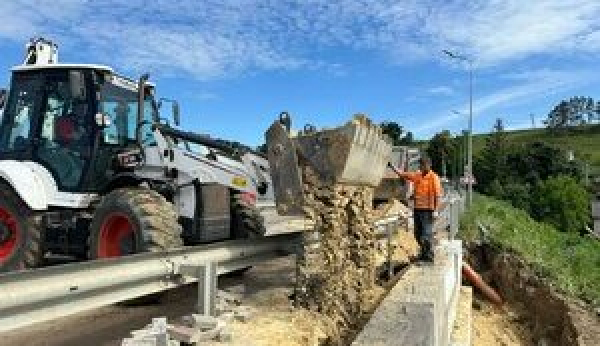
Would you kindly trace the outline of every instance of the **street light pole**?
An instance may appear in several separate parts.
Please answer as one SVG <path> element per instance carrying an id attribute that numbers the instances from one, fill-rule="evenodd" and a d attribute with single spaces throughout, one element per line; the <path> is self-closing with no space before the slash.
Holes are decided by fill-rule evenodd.
<path id="1" fill-rule="evenodd" d="M 469 175 L 468 180 L 468 206 L 471 207 L 472 205 L 473 191 L 472 192 L 473 174 L 473 134 L 472 130 L 473 124 L 473 64 L 472 60 L 468 60 L 469 62 L 469 128 L 468 161 L 468 172 Z"/>
<path id="2" fill-rule="evenodd" d="M 447 50 L 443 50 L 443 53 L 449 56 L 450 58 L 460 60 L 468 63 L 469 69 L 468 68 L 469 88 L 469 110 L 468 133 L 467 158 L 467 187 L 468 185 L 467 194 L 467 205 L 470 207 L 472 204 L 472 199 L 473 193 L 472 189 L 473 177 L 473 144 L 472 140 L 473 118 L 473 60 L 468 58 L 463 55 L 457 54 Z"/>

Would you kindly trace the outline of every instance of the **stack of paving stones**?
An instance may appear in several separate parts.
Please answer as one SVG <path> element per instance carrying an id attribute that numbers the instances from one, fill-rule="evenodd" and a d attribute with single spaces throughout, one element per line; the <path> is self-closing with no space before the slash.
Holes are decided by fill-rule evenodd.
<path id="1" fill-rule="evenodd" d="M 166 317 L 154 318 L 151 324 L 140 330 L 132 331 L 130 337 L 123 339 L 121 346 L 166 346 L 195 345 L 203 342 L 212 341 L 217 341 L 226 343 L 232 341 L 233 337 L 233 333 L 227 324 L 233 321 L 246 322 L 250 319 L 254 312 L 251 308 L 242 304 L 241 295 L 235 293 L 223 291 L 217 291 L 216 309 L 217 317 L 195 314 L 184 316 L 178 321 L 172 324 L 168 324 Z"/>
<path id="2" fill-rule="evenodd" d="M 309 165 L 302 165 L 306 217 L 314 223 L 315 227 L 304 235 L 304 257 L 300 263 L 298 299 L 300 305 L 323 316 L 327 334 L 332 344 L 342 344 L 342 336 L 348 331 L 356 329 L 360 321 L 372 308 L 375 300 L 374 293 L 376 270 L 375 254 L 377 250 L 372 220 L 372 209 L 373 188 L 364 186 L 354 186 L 322 182 Z"/>

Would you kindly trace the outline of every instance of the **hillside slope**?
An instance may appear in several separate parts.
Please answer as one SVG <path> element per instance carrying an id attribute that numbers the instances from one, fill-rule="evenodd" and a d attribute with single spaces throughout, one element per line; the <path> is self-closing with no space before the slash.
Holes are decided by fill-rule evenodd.
<path id="1" fill-rule="evenodd" d="M 600 125 L 588 125 L 590 126 L 580 127 L 572 133 L 556 134 L 552 133 L 546 129 L 536 129 L 512 131 L 507 131 L 507 135 L 510 142 L 516 144 L 524 144 L 539 141 L 559 147 L 566 150 L 574 150 L 575 156 L 584 160 L 589 163 L 594 168 L 596 172 L 600 173 Z M 473 148 L 475 156 L 483 147 L 488 134 L 480 134 L 473 137 Z"/>
<path id="2" fill-rule="evenodd" d="M 574 131 L 567 133 L 555 134 L 544 128 L 512 131 L 506 131 L 508 139 L 512 144 L 524 144 L 536 142 L 543 142 L 555 146 L 564 150 L 573 150 L 576 158 L 581 159 L 590 164 L 590 174 L 600 176 L 600 124 L 594 124 L 580 127 Z M 473 138 L 473 152 L 475 156 L 481 151 L 485 144 L 486 139 L 490 134 L 475 134 Z M 419 141 L 414 144 L 423 150 L 426 149 L 428 141 Z"/>

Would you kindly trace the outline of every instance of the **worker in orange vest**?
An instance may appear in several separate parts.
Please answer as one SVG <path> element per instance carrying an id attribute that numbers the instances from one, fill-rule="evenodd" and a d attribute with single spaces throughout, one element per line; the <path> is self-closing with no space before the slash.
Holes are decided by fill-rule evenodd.
<path id="1" fill-rule="evenodd" d="M 434 257 L 433 246 L 433 224 L 440 206 L 443 192 L 440 179 L 436 173 L 431 168 L 431 163 L 428 158 L 424 157 L 419 159 L 420 171 L 416 172 L 401 172 L 389 162 L 388 166 L 401 177 L 414 183 L 414 212 L 413 216 L 415 237 L 420 247 L 420 251 L 419 260 L 426 262 L 433 262 Z"/>

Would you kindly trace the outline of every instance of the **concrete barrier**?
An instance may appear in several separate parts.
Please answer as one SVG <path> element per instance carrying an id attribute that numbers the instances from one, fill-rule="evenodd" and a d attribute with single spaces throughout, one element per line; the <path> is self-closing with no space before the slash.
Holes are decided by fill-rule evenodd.
<path id="1" fill-rule="evenodd" d="M 434 265 L 424 264 L 411 267 L 378 307 L 365 327 L 353 342 L 354 346 L 371 345 L 449 345 L 455 318 L 461 280 L 462 250 L 461 240 L 443 240 L 436 248 L 436 261 Z"/>

